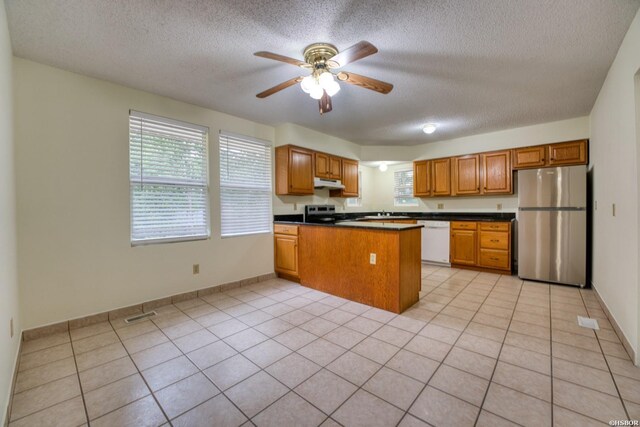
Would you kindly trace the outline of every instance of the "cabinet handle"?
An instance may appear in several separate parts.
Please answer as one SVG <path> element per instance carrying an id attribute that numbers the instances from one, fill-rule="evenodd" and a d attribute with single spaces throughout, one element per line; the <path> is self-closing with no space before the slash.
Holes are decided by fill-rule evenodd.
<path id="1" fill-rule="evenodd" d="M 498 239 L 492 239 L 489 241 L 496 243 L 500 242 L 499 241 Z"/>
<path id="2" fill-rule="evenodd" d="M 490 257 L 490 260 L 499 261 L 499 258 L 494 257 Z"/>

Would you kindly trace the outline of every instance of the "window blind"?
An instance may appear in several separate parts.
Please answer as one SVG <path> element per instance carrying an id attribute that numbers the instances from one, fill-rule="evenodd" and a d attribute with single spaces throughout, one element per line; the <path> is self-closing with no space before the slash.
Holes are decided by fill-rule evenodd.
<path id="1" fill-rule="evenodd" d="M 398 170 L 394 172 L 394 206 L 418 206 L 418 199 L 413 197 L 413 170 L 410 169 L 406 170 Z"/>
<path id="2" fill-rule="evenodd" d="M 160 242 L 192 240 L 210 237 L 209 210 L 207 128 L 130 110 L 129 123 L 130 177 L 131 205 L 131 241 L 133 245 Z"/>
<path id="3" fill-rule="evenodd" d="M 220 181 L 221 203 L 221 235 L 224 237 L 271 232 L 273 220 L 272 213 L 272 184 L 271 143 L 244 136 L 220 132 Z"/>

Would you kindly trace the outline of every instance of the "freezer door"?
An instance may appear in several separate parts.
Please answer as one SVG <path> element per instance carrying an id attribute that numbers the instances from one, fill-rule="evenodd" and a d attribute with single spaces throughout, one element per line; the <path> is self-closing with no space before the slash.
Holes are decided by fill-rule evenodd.
<path id="1" fill-rule="evenodd" d="M 518 220 L 518 274 L 520 278 L 584 286 L 586 282 L 586 211 L 538 210 L 519 211 Z"/>
<path id="2" fill-rule="evenodd" d="M 520 208 L 547 207 L 586 207 L 586 196 L 587 176 L 586 165 L 526 170 L 518 170 L 518 200 Z"/>

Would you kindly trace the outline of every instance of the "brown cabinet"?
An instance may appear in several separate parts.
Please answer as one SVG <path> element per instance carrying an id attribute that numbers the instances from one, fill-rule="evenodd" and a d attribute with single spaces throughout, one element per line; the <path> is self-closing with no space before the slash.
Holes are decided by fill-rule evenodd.
<path id="1" fill-rule="evenodd" d="M 454 266 L 505 272 L 510 274 L 511 268 L 511 222 L 489 222 L 455 221 L 451 223 L 450 248 L 450 263 Z"/>
<path id="2" fill-rule="evenodd" d="M 456 157 L 452 158 L 452 178 L 453 188 L 451 194 L 454 195 L 476 195 L 480 194 L 480 155 L 465 155 L 467 156 Z"/>
<path id="3" fill-rule="evenodd" d="M 450 261 L 452 265 L 476 265 L 477 230 L 468 230 L 454 229 L 453 226 L 451 230 L 450 253 Z"/>
<path id="4" fill-rule="evenodd" d="M 415 161 L 413 166 L 414 172 L 413 179 L 414 177 L 414 196 L 419 197 L 431 196 L 431 161 L 427 160 L 422 160 L 420 161 Z"/>
<path id="5" fill-rule="evenodd" d="M 329 154 L 319 152 L 315 152 L 314 154 L 315 176 L 320 178 L 333 179 L 341 179 L 342 174 L 341 171 L 341 159 L 338 157 L 329 155 Z"/>
<path id="6" fill-rule="evenodd" d="M 546 164 L 546 146 L 536 146 L 532 147 L 517 148 L 513 150 L 513 168 L 515 169 L 544 167 Z"/>
<path id="7" fill-rule="evenodd" d="M 346 188 L 339 190 L 330 190 L 330 197 L 359 197 L 359 184 L 358 161 L 349 159 L 341 159 L 342 169 L 342 183 Z"/>
<path id="8" fill-rule="evenodd" d="M 276 148 L 276 195 L 306 195 L 314 193 L 314 179 L 313 168 L 314 155 L 313 151 L 298 147 L 288 145 L 284 146 L 280 146 Z"/>
<path id="9" fill-rule="evenodd" d="M 518 148 L 513 150 L 514 159 L 513 169 L 549 167 L 587 164 L 588 160 L 588 140 L 584 139 L 530 147 Z"/>
<path id="10" fill-rule="evenodd" d="M 431 176 L 433 180 L 432 184 L 431 193 L 434 196 L 447 196 L 451 195 L 451 158 L 446 158 L 444 159 L 440 159 L 432 160 L 432 174 Z"/>
<path id="11" fill-rule="evenodd" d="M 482 153 L 481 158 L 482 194 L 513 194 L 512 178 L 513 174 L 511 164 L 511 151 L 508 150 L 489 153 Z"/>
<path id="12" fill-rule="evenodd" d="M 299 277 L 298 254 L 298 226 L 275 224 L 274 229 L 274 268 L 278 275 L 294 279 Z"/>
<path id="13" fill-rule="evenodd" d="M 548 145 L 548 162 L 549 166 L 557 166 L 587 164 L 587 140 L 578 140 Z"/>

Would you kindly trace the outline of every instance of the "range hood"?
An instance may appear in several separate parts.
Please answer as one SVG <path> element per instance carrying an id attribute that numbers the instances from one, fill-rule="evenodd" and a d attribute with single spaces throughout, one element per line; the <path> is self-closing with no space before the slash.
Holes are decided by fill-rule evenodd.
<path id="1" fill-rule="evenodd" d="M 344 189 L 345 187 L 341 182 L 340 180 L 335 180 L 319 178 L 315 177 L 314 180 L 314 188 L 319 188 L 340 189 Z"/>

